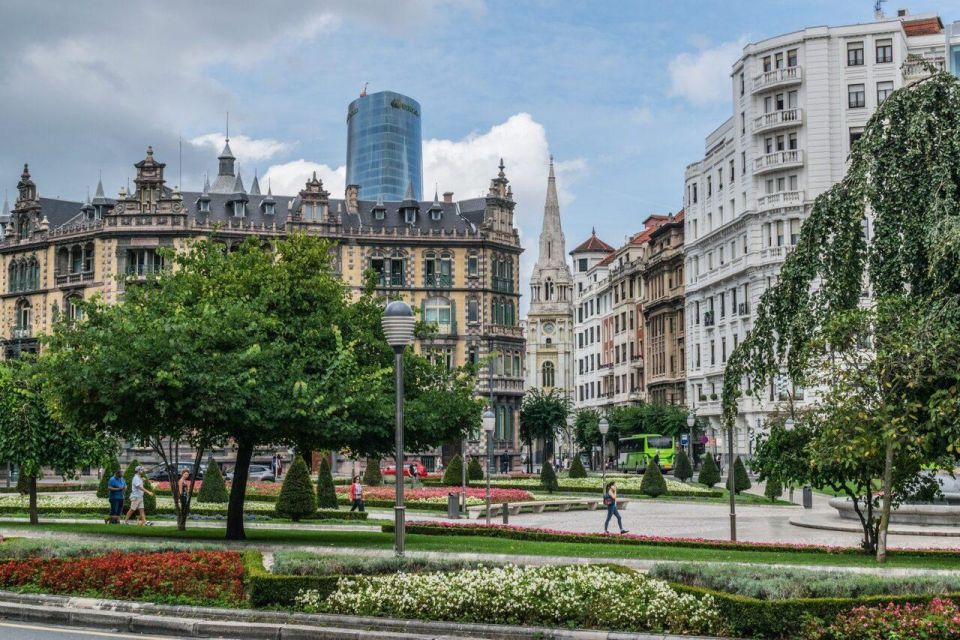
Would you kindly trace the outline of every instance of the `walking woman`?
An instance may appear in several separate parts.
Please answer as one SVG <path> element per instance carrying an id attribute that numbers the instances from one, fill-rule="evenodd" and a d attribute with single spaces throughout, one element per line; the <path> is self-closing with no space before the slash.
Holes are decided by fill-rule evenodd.
<path id="1" fill-rule="evenodd" d="M 181 511 L 185 511 L 187 507 L 188 495 L 190 484 L 190 471 L 187 469 L 182 469 L 180 477 L 178 481 L 178 490 L 181 507 Z"/>
<path id="2" fill-rule="evenodd" d="M 361 477 L 358 475 L 353 478 L 353 482 L 350 486 L 350 490 L 349 491 L 352 504 L 350 511 L 352 512 L 356 510 L 363 512 L 365 511 L 363 499 L 363 488 L 361 482 Z"/>
<path id="3" fill-rule="evenodd" d="M 615 516 L 621 533 L 622 534 L 629 532 L 623 528 L 622 520 L 617 507 L 617 492 L 614 480 L 606 484 L 603 501 L 607 509 L 607 515 L 605 523 L 605 533 L 609 533 L 608 529 L 611 518 Z"/>

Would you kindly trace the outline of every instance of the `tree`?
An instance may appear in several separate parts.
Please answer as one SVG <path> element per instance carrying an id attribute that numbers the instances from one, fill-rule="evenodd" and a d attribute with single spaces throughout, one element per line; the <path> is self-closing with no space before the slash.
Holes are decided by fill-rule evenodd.
<path id="1" fill-rule="evenodd" d="M 678 449 L 673 472 L 674 477 L 684 482 L 693 477 L 693 471 L 688 457 L 683 449 Z"/>
<path id="2" fill-rule="evenodd" d="M 773 380 L 784 375 L 800 385 L 809 371 L 822 365 L 824 338 L 833 320 L 861 309 L 861 290 L 872 293 L 870 330 L 864 335 L 832 333 L 828 352 L 847 355 L 868 351 L 874 355 L 861 365 L 877 393 L 875 405 L 882 420 L 868 419 L 877 430 L 872 434 L 853 432 L 860 442 L 872 444 L 867 451 L 850 446 L 840 467 L 857 468 L 870 455 L 882 461 L 882 496 L 876 548 L 878 562 L 886 560 L 886 531 L 896 494 L 896 478 L 910 485 L 921 472 L 921 466 L 952 453 L 960 437 L 960 420 L 955 399 L 958 379 L 955 348 L 958 331 L 957 295 L 960 291 L 960 222 L 956 214 L 960 193 L 960 104 L 957 79 L 943 71 L 895 92 L 877 108 L 850 154 L 847 173 L 841 181 L 819 196 L 801 230 L 799 242 L 783 264 L 777 284 L 763 293 L 750 336 L 733 351 L 725 371 L 722 399 L 724 425 L 733 425 L 737 414 L 737 399 L 748 375 L 752 392 L 758 394 Z M 910 317 L 914 331 L 904 331 L 901 313 Z M 870 233 L 864 233 L 862 222 L 870 210 Z"/>
<path id="3" fill-rule="evenodd" d="M 783 494 L 783 487 L 777 479 L 771 479 L 766 484 L 764 490 L 764 494 L 771 502 L 775 502 Z"/>
<path id="4" fill-rule="evenodd" d="M 579 455 L 574 457 L 574 458 L 568 473 L 568 478 L 586 478 L 588 475 L 584 467 Z"/>
<path id="5" fill-rule="evenodd" d="M 667 493 L 667 485 L 658 464 L 651 463 L 647 465 L 641 484 L 640 490 L 642 494 L 656 498 Z"/>
<path id="6" fill-rule="evenodd" d="M 559 489 L 559 484 L 554 468 L 548 460 L 543 463 L 540 476 L 540 484 L 547 492 L 552 494 Z"/>
<path id="7" fill-rule="evenodd" d="M 612 408 L 609 415 L 612 433 L 615 429 L 618 437 L 623 437 L 635 434 L 657 434 L 675 437 L 686 431 L 687 409 L 676 405 L 661 403 L 642 403 L 635 405 Z"/>
<path id="8" fill-rule="evenodd" d="M 317 503 L 313 485 L 306 463 L 301 456 L 296 456 L 285 477 L 276 505 L 276 513 L 283 517 L 288 517 L 296 522 L 304 517 L 313 515 L 317 510 Z"/>
<path id="9" fill-rule="evenodd" d="M 738 494 L 752 487 L 745 465 L 739 455 L 735 459 L 733 477 L 734 484 L 731 487 L 737 495 Z"/>
<path id="10" fill-rule="evenodd" d="M 446 486 L 458 486 L 462 484 L 463 476 L 463 461 L 460 455 L 458 454 L 452 458 L 444 471 L 442 479 L 442 484 Z"/>
<path id="11" fill-rule="evenodd" d="M 45 465 L 60 470 L 64 477 L 75 477 L 83 467 L 96 465 L 116 449 L 116 443 L 105 434 L 87 430 L 71 421 L 58 419 L 55 409 L 47 399 L 48 376 L 51 371 L 43 361 L 26 356 L 19 359 L 9 360 L 0 363 L 0 459 L 18 464 L 20 476 L 28 488 L 30 524 L 38 524 L 37 481 Z"/>
<path id="12" fill-rule="evenodd" d="M 197 498 L 198 502 L 220 504 L 227 503 L 229 498 L 227 487 L 219 464 L 215 461 L 211 461 L 206 469 L 204 476 Z"/>
<path id="13" fill-rule="evenodd" d="M 479 459 L 476 455 L 470 458 L 467 471 L 468 481 L 480 481 L 484 479 L 484 471 Z"/>
<path id="14" fill-rule="evenodd" d="M 520 413 L 520 429 L 519 433 L 521 441 L 526 443 L 528 447 L 528 472 L 532 472 L 533 457 L 532 448 L 534 440 L 543 440 L 546 459 L 550 456 L 547 449 L 552 447 L 553 439 L 565 423 L 571 407 L 571 400 L 558 389 L 551 389 L 547 392 L 535 388 L 528 391 L 523 400 Z"/>
<path id="15" fill-rule="evenodd" d="M 110 479 L 114 475 L 116 471 L 121 470 L 121 465 L 115 454 L 108 459 L 104 465 L 103 472 L 97 488 L 96 497 L 104 499 L 109 499 L 109 493 L 108 483 Z"/>
<path id="16" fill-rule="evenodd" d="M 124 492 L 124 510 L 127 511 L 131 508 L 131 496 L 133 484 L 133 480 L 137 467 L 142 466 L 137 459 L 133 459 L 128 465 L 124 473 L 124 479 L 126 484 L 126 488 Z M 143 507 L 145 514 L 150 515 L 156 513 L 156 496 L 145 492 L 143 499 Z M 149 479 L 145 474 L 142 477 L 145 489 L 152 492 L 153 486 Z"/>
<path id="17" fill-rule="evenodd" d="M 601 443 L 601 438 L 598 427 L 600 416 L 595 410 L 589 409 L 580 409 L 575 413 L 574 428 L 574 438 L 580 451 L 586 451 L 590 453 L 590 464 L 592 470 L 594 458 L 593 453 L 595 447 Z"/>
<path id="18" fill-rule="evenodd" d="M 317 490 L 317 507 L 323 509 L 337 509 L 338 505 L 336 491 L 329 463 L 326 454 L 321 459 L 319 470 Z"/>
<path id="19" fill-rule="evenodd" d="M 705 454 L 699 477 L 698 482 L 708 487 L 712 487 L 720 482 L 720 472 L 712 456 L 709 453 Z"/>
<path id="20" fill-rule="evenodd" d="M 362 483 L 368 486 L 379 486 L 383 484 L 383 479 L 380 467 L 380 458 L 376 457 L 368 457 L 362 478 Z"/>

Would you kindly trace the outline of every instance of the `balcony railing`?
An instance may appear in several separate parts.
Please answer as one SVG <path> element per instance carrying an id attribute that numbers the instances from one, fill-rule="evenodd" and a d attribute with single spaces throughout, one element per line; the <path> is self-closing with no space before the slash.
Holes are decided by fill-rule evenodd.
<path id="1" fill-rule="evenodd" d="M 752 88 L 753 93 L 770 88 L 775 87 L 798 83 L 802 81 L 802 68 L 798 66 L 772 70 L 761 74 L 754 78 Z"/>
<path id="2" fill-rule="evenodd" d="M 493 277 L 493 287 L 494 291 L 508 293 L 513 293 L 513 283 L 512 279 L 508 278 L 497 277 Z"/>
<path id="3" fill-rule="evenodd" d="M 436 287 L 447 288 L 452 287 L 452 276 L 449 274 L 424 274 L 424 287 Z"/>
<path id="4" fill-rule="evenodd" d="M 94 280 L 94 273 L 91 269 L 90 271 L 86 271 L 70 273 L 55 273 L 55 284 L 60 285 L 77 283 Z"/>
<path id="5" fill-rule="evenodd" d="M 754 121 L 753 128 L 754 133 L 758 133 L 786 127 L 796 126 L 802 124 L 802 119 L 803 113 L 801 108 L 792 108 L 790 109 L 775 111 L 758 116 Z"/>
<path id="6" fill-rule="evenodd" d="M 777 193 L 769 194 L 759 197 L 757 201 L 757 207 L 759 211 L 790 207 L 796 207 L 802 205 L 804 201 L 804 191 L 786 191 Z"/>
<path id="7" fill-rule="evenodd" d="M 715 323 L 714 313 L 709 311 L 704 313 L 703 324 L 708 327 L 713 326 Z"/>
<path id="8" fill-rule="evenodd" d="M 754 173 L 757 174 L 788 168 L 800 166 L 803 164 L 803 150 L 788 150 L 763 155 L 755 159 L 754 168 Z"/>
<path id="9" fill-rule="evenodd" d="M 910 57 L 902 64 L 902 74 L 905 79 L 915 79 L 926 76 L 932 75 L 933 72 L 938 72 L 946 70 L 946 64 L 944 56 L 925 56 L 923 57 Z M 932 67 L 933 71 L 929 68 Z"/>
<path id="10" fill-rule="evenodd" d="M 391 273 L 389 274 L 381 273 L 378 274 L 377 285 L 380 287 L 399 287 L 404 285 L 404 278 L 402 273 Z"/>
<path id="11" fill-rule="evenodd" d="M 523 337 L 523 328 L 518 326 L 504 325 L 493 324 L 486 327 L 486 332 L 491 335 L 521 338 Z"/>
<path id="12" fill-rule="evenodd" d="M 15 327 L 12 331 L 12 339 L 23 339 L 32 337 L 32 329 L 28 327 L 29 328 L 17 328 Z"/>

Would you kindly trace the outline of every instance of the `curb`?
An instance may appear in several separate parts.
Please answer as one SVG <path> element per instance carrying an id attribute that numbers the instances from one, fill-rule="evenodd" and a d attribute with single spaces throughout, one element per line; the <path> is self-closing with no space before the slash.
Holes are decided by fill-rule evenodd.
<path id="1" fill-rule="evenodd" d="M 664 634 L 629 633 L 587 630 L 572 630 L 485 624 L 442 622 L 318 614 L 284 613 L 252 610 L 160 605 L 156 604 L 50 595 L 24 594 L 0 591 L 0 619 L 79 627 L 92 627 L 158 635 L 172 635 L 188 638 L 237 638 L 263 640 L 347 640 L 373 639 L 460 640 L 466 638 L 481 638 L 487 640 L 724 640 L 726 639 Z"/>

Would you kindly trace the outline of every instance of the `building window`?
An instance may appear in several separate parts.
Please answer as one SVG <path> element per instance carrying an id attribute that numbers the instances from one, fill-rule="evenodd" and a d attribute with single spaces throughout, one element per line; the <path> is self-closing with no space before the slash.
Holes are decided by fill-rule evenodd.
<path id="1" fill-rule="evenodd" d="M 265 203 L 264 206 L 265 211 L 265 215 L 275 215 L 275 203 Z"/>
<path id="2" fill-rule="evenodd" d="M 863 42 L 852 42 L 847 44 L 847 66 L 862 66 L 864 63 L 864 47 Z"/>
<path id="3" fill-rule="evenodd" d="M 848 108 L 861 108 L 865 107 L 865 89 L 863 84 L 852 84 L 848 86 Z"/>
<path id="4" fill-rule="evenodd" d="M 381 208 L 374 208 L 373 212 L 374 214 L 374 219 L 380 221 L 384 220 L 385 216 L 385 209 Z"/>
<path id="5" fill-rule="evenodd" d="M 452 261 L 449 253 L 445 253 L 437 254 L 433 252 L 429 252 L 425 254 L 424 267 L 424 286 L 433 287 L 448 287 L 452 286 Z"/>
<path id="6" fill-rule="evenodd" d="M 210 201 L 206 199 L 201 199 L 198 201 L 199 213 L 210 213 Z"/>
<path id="7" fill-rule="evenodd" d="M 745 92 L 745 75 L 742 71 L 739 75 L 739 77 L 740 95 L 743 96 Z"/>
<path id="8" fill-rule="evenodd" d="M 405 222 L 408 224 L 414 224 L 416 221 L 416 210 L 412 209 L 406 209 L 405 212 Z"/>
<path id="9" fill-rule="evenodd" d="M 235 201 L 233 207 L 234 205 L 234 217 L 245 217 L 246 209 L 246 203 L 242 201 Z"/>
<path id="10" fill-rule="evenodd" d="M 129 275 L 142 276 L 164 269 L 164 260 L 162 256 L 157 254 L 156 249 L 128 249 L 126 256 L 126 273 Z"/>
<path id="11" fill-rule="evenodd" d="M 439 333 L 444 334 L 452 333 L 453 322 L 452 313 L 452 305 L 450 301 L 445 298 L 436 297 L 425 300 L 422 307 L 422 314 L 425 322 L 436 326 Z"/>
<path id="12" fill-rule="evenodd" d="M 474 255 L 468 256 L 468 266 L 467 264 L 468 272 L 468 276 L 472 277 L 476 277 L 478 274 L 478 257 Z"/>
<path id="13" fill-rule="evenodd" d="M 545 388 L 551 388 L 555 386 L 555 372 L 554 363 L 547 361 L 542 366 L 542 386 Z"/>
<path id="14" fill-rule="evenodd" d="M 787 51 L 787 67 L 790 68 L 798 66 L 798 49 L 792 49 Z"/>
<path id="15" fill-rule="evenodd" d="M 892 45 L 892 40 L 888 39 L 876 40 L 876 63 L 891 63 L 893 60 Z"/>
<path id="16" fill-rule="evenodd" d="M 862 137 L 863 133 L 863 128 L 861 127 L 850 128 L 849 134 L 850 146 L 851 150 L 852 150 L 857 141 Z"/>
<path id="17" fill-rule="evenodd" d="M 67 320 L 70 322 L 74 322 L 83 318 L 84 313 L 81 304 L 83 297 L 75 294 L 68 297 L 64 300 L 64 304 L 66 313 Z"/>
<path id="18" fill-rule="evenodd" d="M 588 259 L 584 258 L 577 259 L 578 268 L 578 272 L 586 272 L 588 268 Z"/>
<path id="19" fill-rule="evenodd" d="M 877 106 L 881 105 L 894 91 L 894 83 L 891 81 L 877 82 Z"/>
<path id="20" fill-rule="evenodd" d="M 469 300 L 467 303 L 467 322 L 477 322 L 479 319 L 479 306 L 477 300 Z"/>

